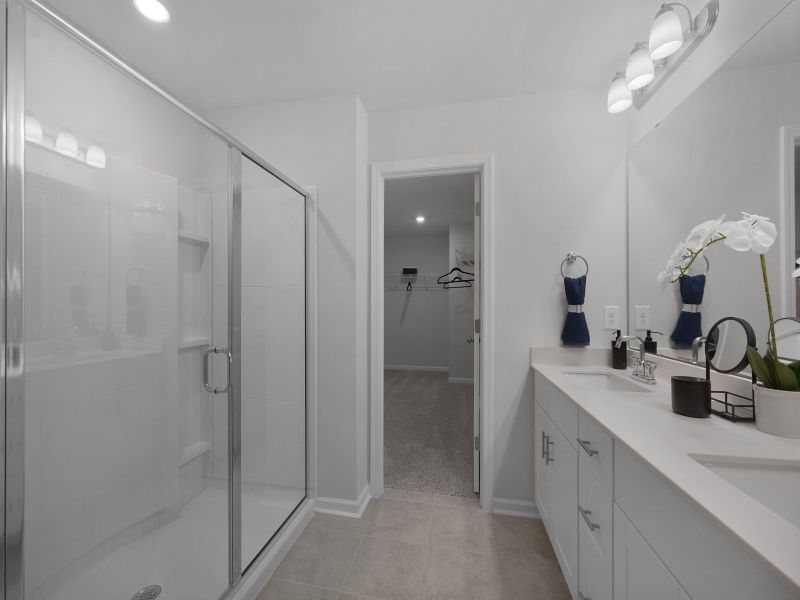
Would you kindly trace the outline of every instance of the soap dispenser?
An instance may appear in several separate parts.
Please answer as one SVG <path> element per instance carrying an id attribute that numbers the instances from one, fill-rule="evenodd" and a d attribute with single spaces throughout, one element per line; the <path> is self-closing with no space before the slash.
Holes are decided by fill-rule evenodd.
<path id="1" fill-rule="evenodd" d="M 621 336 L 621 331 L 617 330 L 614 337 L 611 342 L 612 358 L 612 368 L 617 369 L 627 369 L 627 344 L 624 340 L 618 347 L 617 342 Z"/>
<path id="2" fill-rule="evenodd" d="M 647 330 L 646 333 L 646 337 L 644 341 L 644 346 L 645 352 L 652 354 L 657 354 L 657 341 L 653 339 L 652 334 L 664 335 L 663 333 L 655 331 Z"/>

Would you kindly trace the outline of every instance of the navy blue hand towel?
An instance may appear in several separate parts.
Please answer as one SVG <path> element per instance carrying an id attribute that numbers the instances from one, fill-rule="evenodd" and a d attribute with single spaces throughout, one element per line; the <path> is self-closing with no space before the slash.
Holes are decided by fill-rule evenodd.
<path id="1" fill-rule="evenodd" d="M 697 305 L 698 311 L 691 311 L 681 310 L 675 328 L 670 337 L 676 348 L 683 349 L 691 348 L 694 339 L 702 335 L 701 316 L 698 306 L 702 303 L 706 279 L 705 274 L 690 276 L 684 275 L 679 278 L 679 282 L 681 298 L 684 305 Z"/>
<path id="2" fill-rule="evenodd" d="M 561 337 L 563 346 L 582 347 L 589 346 L 590 340 L 588 326 L 582 308 L 585 299 L 586 279 L 586 275 L 576 278 L 564 277 L 564 287 L 568 305 L 574 305 L 579 307 L 580 312 L 567 312 Z"/>

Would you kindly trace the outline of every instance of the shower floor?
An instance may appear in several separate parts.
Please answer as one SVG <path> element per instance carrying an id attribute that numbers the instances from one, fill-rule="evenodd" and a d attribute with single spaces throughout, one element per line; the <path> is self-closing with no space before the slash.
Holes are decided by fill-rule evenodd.
<path id="1" fill-rule="evenodd" d="M 132 538 L 127 543 L 120 541 L 113 550 L 106 552 L 93 552 L 50 579 L 47 583 L 27 592 L 26 597 L 32 600 L 129 600 L 140 589 L 153 583 L 163 588 L 159 600 L 217 600 L 227 587 L 228 575 L 228 490 L 226 481 L 207 480 L 203 491 L 183 506 L 178 515 L 162 524 L 139 524 L 121 535 Z M 242 556 L 243 568 L 254 557 L 304 496 L 302 491 L 244 484 L 242 491 Z"/>

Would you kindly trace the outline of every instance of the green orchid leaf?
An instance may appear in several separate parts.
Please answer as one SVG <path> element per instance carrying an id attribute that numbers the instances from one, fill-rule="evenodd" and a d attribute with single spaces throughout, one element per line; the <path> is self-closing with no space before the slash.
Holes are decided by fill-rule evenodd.
<path id="1" fill-rule="evenodd" d="M 775 389 L 775 379 L 772 374 L 765 359 L 759 354 L 755 348 L 751 347 L 747 347 L 746 352 L 749 363 L 758 380 L 766 387 L 770 389 Z"/>
<path id="2" fill-rule="evenodd" d="M 775 364 L 776 377 L 780 390 L 789 391 L 795 391 L 798 387 L 798 380 L 793 370 L 784 363 L 777 361 L 773 364 Z"/>
<path id="3" fill-rule="evenodd" d="M 787 365 L 795 374 L 795 375 L 798 379 L 798 383 L 800 386 L 800 361 L 793 361 Z"/>

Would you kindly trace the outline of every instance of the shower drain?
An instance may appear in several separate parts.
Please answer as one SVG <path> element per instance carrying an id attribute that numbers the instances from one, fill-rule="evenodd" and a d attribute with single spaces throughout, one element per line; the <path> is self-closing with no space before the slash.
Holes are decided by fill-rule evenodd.
<path id="1" fill-rule="evenodd" d="M 154 600 L 160 595 L 162 590 L 161 586 L 157 585 L 150 585 L 143 588 L 134 594 L 131 600 Z"/>

